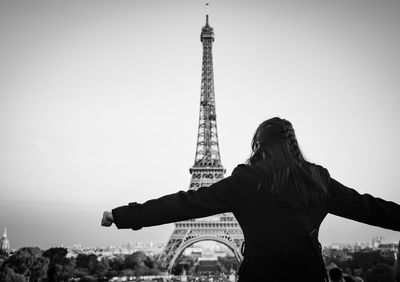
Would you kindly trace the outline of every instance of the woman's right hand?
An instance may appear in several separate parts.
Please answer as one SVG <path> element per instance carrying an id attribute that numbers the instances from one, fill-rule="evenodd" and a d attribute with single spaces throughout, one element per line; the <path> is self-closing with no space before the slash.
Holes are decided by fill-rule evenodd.
<path id="1" fill-rule="evenodd" d="M 112 213 L 113 212 L 108 211 L 104 211 L 103 216 L 101 223 L 102 226 L 109 227 L 114 223 L 114 219 Z"/>

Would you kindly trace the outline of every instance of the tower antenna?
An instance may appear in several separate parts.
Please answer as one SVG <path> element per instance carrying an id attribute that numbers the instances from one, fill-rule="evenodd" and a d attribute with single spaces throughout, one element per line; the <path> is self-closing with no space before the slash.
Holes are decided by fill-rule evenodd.
<path id="1" fill-rule="evenodd" d="M 209 3 L 206 3 L 206 25 L 209 25 L 209 11 L 210 13 L 209 7 Z"/>

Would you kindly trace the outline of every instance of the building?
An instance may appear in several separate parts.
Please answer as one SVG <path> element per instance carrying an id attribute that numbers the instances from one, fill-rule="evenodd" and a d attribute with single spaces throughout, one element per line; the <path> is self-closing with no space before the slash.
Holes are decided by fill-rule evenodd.
<path id="1" fill-rule="evenodd" d="M 2 238 L 0 240 L 0 249 L 1 251 L 10 252 L 10 243 L 7 237 L 7 232 L 5 227 L 4 232 Z"/>
<path id="2" fill-rule="evenodd" d="M 203 48 L 203 53 L 200 98 L 200 109 L 196 150 L 194 165 L 189 170 L 191 177 L 189 190 L 196 190 L 201 187 L 208 187 L 222 179 L 226 171 L 221 162 L 218 139 L 217 129 L 215 99 L 212 47 L 215 39 L 214 30 L 211 26 L 209 20 L 208 4 L 207 3 L 206 22 L 201 31 L 200 38 Z M 244 240 L 243 233 L 236 219 L 232 213 L 226 213 L 198 219 L 192 219 L 175 223 L 175 228 L 171 235 L 165 248 L 160 256 L 160 261 L 164 267 L 171 271 L 179 256 L 183 253 L 185 249 L 198 242 L 208 240 L 215 241 L 225 245 L 232 251 L 239 262 L 243 257 L 240 251 L 241 246 Z"/>

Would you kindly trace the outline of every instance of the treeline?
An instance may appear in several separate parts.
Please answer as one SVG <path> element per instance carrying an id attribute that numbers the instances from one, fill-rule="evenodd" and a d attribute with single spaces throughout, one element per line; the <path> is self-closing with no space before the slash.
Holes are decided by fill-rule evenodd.
<path id="1" fill-rule="evenodd" d="M 346 260 L 344 261 L 333 255 L 325 258 L 326 265 L 333 263 L 335 264 L 343 270 L 346 275 L 360 277 L 367 282 L 394 282 L 393 267 L 395 261 L 394 257 L 388 257 L 382 256 L 380 251 L 370 251 L 366 252 L 349 252 L 353 259 Z"/>
<path id="2" fill-rule="evenodd" d="M 99 281 L 108 281 L 111 277 L 120 276 L 129 276 L 156 275 L 161 272 L 161 268 L 157 261 L 152 257 L 140 251 L 129 255 L 115 257 L 111 259 L 102 257 L 99 261 L 97 256 L 93 254 L 80 254 L 75 258 L 67 258 L 67 249 L 59 247 L 50 249 L 43 251 L 35 247 L 26 247 L 21 249 L 10 255 L 3 253 L 0 254 L 0 281 L 15 282 L 33 282 L 40 281 L 47 282 L 58 281 L 65 282 L 70 281 L 74 278 L 82 282 Z"/>
<path id="3" fill-rule="evenodd" d="M 188 275 L 199 275 L 209 272 L 206 270 L 202 269 L 202 267 L 196 259 L 190 256 L 182 256 L 178 260 L 174 267 L 172 269 L 171 273 L 174 275 L 182 275 L 184 272 Z M 224 257 L 218 257 L 218 260 L 214 262 L 214 261 L 209 264 L 212 266 L 212 274 L 216 276 L 223 274 L 227 275 L 233 271 L 236 272 L 239 267 L 239 263 L 234 256 L 228 256 Z"/>

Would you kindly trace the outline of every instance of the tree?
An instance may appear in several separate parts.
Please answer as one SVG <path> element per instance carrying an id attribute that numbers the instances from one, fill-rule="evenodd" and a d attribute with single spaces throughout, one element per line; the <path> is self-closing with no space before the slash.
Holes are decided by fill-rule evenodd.
<path id="1" fill-rule="evenodd" d="M 396 256 L 396 260 L 394 266 L 394 278 L 396 282 L 400 282 L 400 242 L 399 240 L 398 247 L 398 248 Z"/>
<path id="2" fill-rule="evenodd" d="M 48 269 L 48 280 L 51 281 L 57 281 L 61 280 L 60 277 L 60 275 L 62 271 L 62 265 L 58 264 L 51 264 L 49 268 Z"/>
<path id="3" fill-rule="evenodd" d="M 218 262 L 221 267 L 221 272 L 225 273 L 226 274 L 230 273 L 231 269 L 238 270 L 239 266 L 239 263 L 235 256 L 227 256 L 225 257 L 218 257 Z"/>
<path id="4" fill-rule="evenodd" d="M 125 273 L 127 272 L 131 273 L 133 272 L 127 270 L 134 270 L 134 272 L 137 276 L 146 275 L 154 275 L 159 274 L 160 271 L 158 267 L 159 266 L 157 262 L 152 258 L 148 256 L 142 251 L 139 251 L 127 256 L 126 256 L 124 261 L 123 270 L 121 273 Z"/>
<path id="5" fill-rule="evenodd" d="M 120 274 L 122 276 L 135 276 L 137 274 L 135 270 L 131 269 L 125 269 L 121 271 Z"/>
<path id="6" fill-rule="evenodd" d="M 133 269 L 137 267 L 144 267 L 145 265 L 145 261 L 147 258 L 146 254 L 142 251 L 137 251 L 139 252 L 134 252 L 134 253 L 125 257 L 124 264 L 124 268 L 128 268 Z"/>
<path id="7" fill-rule="evenodd" d="M 12 268 L 7 267 L 3 267 L 5 268 L 1 269 L 0 277 L 0 281 L 15 282 L 25 282 L 27 281 L 24 275 L 22 274 L 15 273 Z"/>
<path id="8" fill-rule="evenodd" d="M 101 279 L 108 276 L 108 273 L 110 270 L 111 269 L 109 260 L 105 258 L 103 258 L 104 259 L 100 259 L 102 260 L 98 262 L 94 270 L 94 273 L 93 273 L 97 278 Z"/>
<path id="9" fill-rule="evenodd" d="M 47 250 L 42 254 L 50 260 L 47 276 L 49 281 L 66 281 L 73 276 L 74 268 L 72 264 L 70 259 L 67 258 L 68 250 L 65 248 L 60 247 L 52 248 Z"/>
<path id="10" fill-rule="evenodd" d="M 31 275 L 29 281 L 43 281 L 47 278 L 47 274 L 49 263 L 49 259 L 45 257 L 38 257 L 34 262 L 31 269 Z"/>
<path id="11" fill-rule="evenodd" d="M 393 269 L 389 266 L 381 263 L 368 270 L 365 277 L 367 282 L 393 282 L 395 281 L 393 275 Z"/>
<path id="12" fill-rule="evenodd" d="M 120 256 L 118 256 L 109 261 L 111 269 L 117 271 L 122 271 L 120 270 L 124 269 L 125 263 L 124 257 Z"/>
<path id="13" fill-rule="evenodd" d="M 45 279 L 47 275 L 46 271 L 42 271 L 48 267 L 49 261 L 47 258 L 42 258 L 42 252 L 39 248 L 35 247 L 26 247 L 20 249 L 12 255 L 5 261 L 4 260 L 3 266 L 8 268 L 12 270 L 16 274 L 20 274 L 24 276 L 27 281 L 40 281 Z"/>
<path id="14" fill-rule="evenodd" d="M 62 265 L 66 264 L 67 260 L 68 249 L 60 247 L 55 247 L 57 248 L 51 248 L 47 250 L 43 253 L 43 256 L 48 257 L 50 260 L 50 264 L 58 264 Z"/>
<path id="15" fill-rule="evenodd" d="M 96 255 L 92 254 L 86 255 L 88 254 L 79 254 L 76 259 L 75 263 L 76 267 L 75 273 L 80 277 L 85 277 L 92 274 L 95 274 L 95 271 L 98 264 L 97 257 Z"/>
<path id="16" fill-rule="evenodd" d="M 0 249 L 0 267 L 4 261 L 9 257 L 9 253 L 7 251 Z"/>

